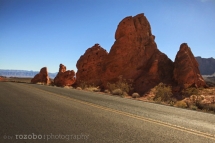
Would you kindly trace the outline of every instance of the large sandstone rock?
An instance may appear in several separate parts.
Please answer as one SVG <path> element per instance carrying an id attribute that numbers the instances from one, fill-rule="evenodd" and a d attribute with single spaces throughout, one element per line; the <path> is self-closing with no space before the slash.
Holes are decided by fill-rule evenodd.
<path id="1" fill-rule="evenodd" d="M 161 82 L 170 83 L 172 78 L 173 68 L 173 62 L 164 54 L 159 51 L 156 44 L 154 40 L 155 36 L 151 32 L 151 28 L 149 23 L 146 17 L 142 14 L 139 14 L 134 17 L 130 16 L 123 19 L 119 24 L 116 31 L 115 36 L 116 41 L 111 48 L 110 52 L 105 60 L 104 65 L 104 72 L 102 76 L 102 83 L 105 88 L 108 82 L 112 83 L 116 81 L 121 74 L 125 79 L 131 79 L 133 82 L 134 91 L 142 94 L 146 92 L 151 88 Z"/>
<path id="2" fill-rule="evenodd" d="M 185 88 L 193 85 L 197 87 L 205 86 L 205 83 L 199 72 L 198 65 L 192 53 L 186 44 L 182 44 L 180 50 L 177 55 L 174 63 L 163 53 L 158 50 L 155 41 L 155 36 L 151 32 L 151 28 L 149 23 L 146 17 L 142 14 L 139 14 L 134 17 L 130 16 L 123 19 L 119 24 L 116 31 L 115 36 L 115 41 L 109 53 L 109 54 L 102 48 L 97 44 L 87 50 L 83 56 L 81 56 L 76 65 L 78 70 L 77 75 L 77 84 L 80 84 L 81 81 L 86 83 L 89 85 L 101 86 L 103 90 L 107 88 L 107 83 L 115 83 L 122 78 L 128 81 L 128 83 L 133 85 L 133 92 L 137 92 L 141 96 L 155 86 L 161 82 L 172 86 L 173 92 L 179 92 Z"/>
<path id="3" fill-rule="evenodd" d="M 35 83 L 34 84 L 39 82 L 43 83 L 48 84 L 50 83 L 48 75 L 47 67 L 42 67 L 44 68 L 41 68 L 40 72 L 34 76 L 34 77 L 31 81 L 31 83 Z"/>
<path id="4" fill-rule="evenodd" d="M 205 82 L 200 74 L 199 67 L 198 69 L 198 64 L 194 56 L 191 51 L 191 50 L 186 43 L 182 43 L 184 44 L 181 44 L 180 49 L 177 54 L 175 59 L 174 66 L 174 79 L 181 88 L 186 88 L 192 86 L 198 87 L 202 87 L 206 86 Z"/>
<path id="5" fill-rule="evenodd" d="M 70 86 L 74 84 L 76 80 L 75 77 L 75 72 L 72 70 L 67 70 L 66 72 L 66 66 L 65 66 L 62 64 L 60 64 L 59 71 L 57 75 L 54 79 L 54 84 L 57 86 Z"/>
<path id="6" fill-rule="evenodd" d="M 81 56 L 77 62 L 76 66 L 78 70 L 76 74 L 76 82 L 78 86 L 81 82 L 85 82 L 86 84 L 90 84 L 96 86 L 102 85 L 101 84 L 101 75 L 103 74 L 103 70 L 104 60 L 107 56 L 108 54 L 106 50 L 99 46 L 99 44 L 95 44 L 94 46 L 86 50 L 86 52 Z"/>

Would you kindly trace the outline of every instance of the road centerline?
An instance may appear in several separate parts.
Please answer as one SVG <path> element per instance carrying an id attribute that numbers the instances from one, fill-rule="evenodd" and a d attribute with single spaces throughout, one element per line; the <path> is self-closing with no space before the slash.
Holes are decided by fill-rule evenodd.
<path id="1" fill-rule="evenodd" d="M 95 104 L 90 102 L 84 101 L 70 97 L 62 95 L 48 91 L 43 90 L 32 86 L 31 87 L 38 91 L 51 95 L 57 96 L 57 97 L 69 100 L 80 103 L 86 105 L 103 110 L 118 114 L 129 117 L 135 119 L 152 123 L 162 126 L 164 126 L 173 129 L 192 134 L 203 137 L 210 139 L 215 140 L 215 135 L 209 134 L 211 133 L 206 133 L 201 131 L 195 130 L 188 128 L 176 125 L 171 124 L 166 122 L 161 121 L 149 118 L 137 115 L 122 111 L 118 110 L 103 106 Z M 25 85 L 28 86 L 30 85 Z"/>

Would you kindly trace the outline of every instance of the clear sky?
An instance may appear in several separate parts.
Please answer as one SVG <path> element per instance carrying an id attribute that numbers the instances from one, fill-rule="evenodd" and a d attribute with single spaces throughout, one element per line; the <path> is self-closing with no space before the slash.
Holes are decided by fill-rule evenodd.
<path id="1" fill-rule="evenodd" d="M 80 56 L 84 54 L 85 50 L 97 43 L 109 52 L 109 51 L 115 40 L 114 37 L 118 23 L 126 16 L 134 16 L 140 13 L 144 13 L 151 25 L 153 35 L 157 36 L 155 40 L 161 52 L 165 53 L 173 61 L 181 43 L 186 42 L 189 46 L 195 56 L 200 56 L 206 58 L 215 57 L 215 0 L 0 0 L 0 69 L 17 69 L 38 71 L 44 66 L 48 67 L 48 72 L 57 72 L 59 68 L 60 63 L 64 64 L 68 70 L 73 70 L 77 71 L 76 67 L 76 63 Z"/>

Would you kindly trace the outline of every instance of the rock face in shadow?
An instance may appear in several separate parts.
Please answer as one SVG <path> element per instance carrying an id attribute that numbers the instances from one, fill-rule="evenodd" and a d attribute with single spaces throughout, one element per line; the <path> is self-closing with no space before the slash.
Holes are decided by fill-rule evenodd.
<path id="1" fill-rule="evenodd" d="M 102 76 L 102 82 L 104 87 L 106 88 L 107 82 L 114 83 L 120 75 L 127 79 L 131 79 L 133 82 L 134 92 L 137 92 L 141 94 L 147 92 L 151 88 L 161 82 L 170 83 L 172 78 L 173 68 L 173 62 L 164 54 L 157 49 L 157 46 L 154 40 L 155 36 L 151 32 L 151 28 L 149 23 L 146 17 L 142 14 L 139 14 L 134 17 L 130 16 L 123 19 L 119 24 L 116 31 L 115 36 L 115 42 L 112 47 L 104 63 L 104 72 Z"/>
<path id="2" fill-rule="evenodd" d="M 198 87 L 205 87 L 206 85 L 204 80 L 201 75 L 198 67 L 198 63 L 191 51 L 191 50 L 186 43 L 182 43 L 184 44 L 181 44 L 180 49 L 177 54 L 175 59 L 174 66 L 174 79 L 181 88 L 186 88 L 191 86 Z"/>
<path id="3" fill-rule="evenodd" d="M 35 84 L 39 82 L 47 84 L 51 83 L 50 82 L 49 80 L 47 67 L 42 67 L 44 68 L 41 68 L 40 72 L 34 76 L 35 77 L 31 80 L 32 81 L 30 82 Z"/>
<path id="4" fill-rule="evenodd" d="M 197 56 L 199 57 L 195 57 L 199 65 L 199 68 L 201 75 L 210 75 L 215 74 L 215 59 L 211 57 L 212 58 L 204 58 Z"/>
<path id="5" fill-rule="evenodd" d="M 65 66 L 62 64 L 60 64 L 59 71 L 57 75 L 54 79 L 54 84 L 57 86 L 70 86 L 74 84 L 76 80 L 75 77 L 75 72 L 72 70 L 67 70 L 66 72 L 66 66 Z"/>
<path id="6" fill-rule="evenodd" d="M 76 77 L 77 81 L 76 82 L 78 86 L 81 82 L 83 82 L 96 86 L 102 85 L 101 84 L 101 76 L 103 73 L 103 69 L 104 61 L 108 54 L 106 50 L 99 46 L 99 44 L 96 44 L 92 47 L 87 49 L 85 53 L 81 56 L 77 62 L 76 66 L 78 70 L 76 74 Z"/>

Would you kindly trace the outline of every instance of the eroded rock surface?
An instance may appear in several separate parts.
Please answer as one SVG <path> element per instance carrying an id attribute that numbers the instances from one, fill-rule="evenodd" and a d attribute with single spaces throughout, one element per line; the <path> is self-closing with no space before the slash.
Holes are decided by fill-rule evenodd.
<path id="1" fill-rule="evenodd" d="M 92 47 L 87 49 L 85 53 L 81 56 L 77 62 L 76 66 L 78 70 L 76 75 L 77 81 L 77 85 L 78 85 L 82 82 L 84 82 L 91 85 L 97 86 L 101 85 L 101 76 L 103 73 L 103 69 L 104 61 L 108 54 L 106 50 L 102 48 L 99 44 L 96 44 Z"/>
<path id="2" fill-rule="evenodd" d="M 180 49 L 177 54 L 175 59 L 174 66 L 174 79 L 178 84 L 181 88 L 186 88 L 192 86 L 198 87 L 202 87 L 206 86 L 205 82 L 200 73 L 197 61 L 192 53 L 190 48 L 186 43 L 182 43 L 184 44 L 181 44 Z"/>
<path id="3" fill-rule="evenodd" d="M 35 83 L 41 82 L 39 83 L 49 84 L 50 82 L 49 78 L 48 73 L 47 67 L 42 67 L 44 68 L 41 68 L 40 72 L 34 76 L 34 77 L 31 81 L 31 83 L 37 84 Z"/>
<path id="4" fill-rule="evenodd" d="M 117 80 L 118 76 L 122 75 L 126 79 L 131 79 L 133 82 L 134 91 L 141 94 L 146 92 L 152 87 L 161 82 L 165 82 L 170 83 L 171 81 L 173 70 L 173 62 L 164 54 L 159 51 L 156 44 L 154 40 L 155 36 L 151 32 L 151 27 L 146 17 L 142 14 L 139 14 L 134 17 L 130 16 L 123 19 L 119 24 L 116 31 L 115 36 L 116 41 L 111 48 L 110 52 L 107 57 L 104 63 L 104 71 L 102 79 L 103 86 L 106 86 L 107 82 L 114 82 Z"/>
<path id="5" fill-rule="evenodd" d="M 67 70 L 66 72 L 66 66 L 65 66 L 62 64 L 60 64 L 59 71 L 57 75 L 54 79 L 54 84 L 57 86 L 70 86 L 74 84 L 76 80 L 75 76 L 75 72 L 72 70 Z"/>
<path id="6" fill-rule="evenodd" d="M 101 86 L 102 89 L 107 89 L 107 83 L 116 83 L 120 77 L 128 81 L 129 85 L 132 84 L 133 88 L 133 92 L 137 92 L 141 96 L 150 91 L 150 89 L 157 85 L 161 82 L 168 85 L 172 86 L 173 92 L 179 92 L 185 88 L 193 85 L 197 87 L 205 86 L 205 83 L 199 72 L 198 65 L 190 49 L 186 44 L 182 44 L 180 50 L 177 55 L 174 63 L 163 53 L 159 51 L 155 42 L 155 37 L 151 31 L 151 27 L 146 17 L 142 14 L 139 14 L 134 17 L 130 16 L 123 19 L 119 24 L 115 33 L 115 41 L 110 50 L 109 54 L 102 48 L 97 44 L 87 50 L 83 56 L 81 56 L 76 65 L 78 70 L 77 75 L 77 85 L 82 81 L 89 85 Z"/>

